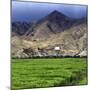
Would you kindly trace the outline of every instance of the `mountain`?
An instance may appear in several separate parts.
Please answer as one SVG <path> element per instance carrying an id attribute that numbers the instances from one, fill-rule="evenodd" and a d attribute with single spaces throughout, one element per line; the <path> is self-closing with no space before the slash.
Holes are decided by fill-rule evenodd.
<path id="1" fill-rule="evenodd" d="M 25 35 L 29 38 L 32 38 L 33 40 L 40 39 L 40 40 L 47 39 L 49 37 L 50 37 L 51 34 L 54 34 L 59 33 L 65 30 L 66 29 L 70 28 L 72 26 L 72 22 L 70 18 L 61 13 L 57 11 L 54 11 L 48 15 L 40 20 L 27 31 Z M 32 30 L 32 34 L 31 32 Z"/>
<path id="2" fill-rule="evenodd" d="M 70 21 L 70 18 L 67 16 L 63 14 L 62 13 L 55 10 L 55 11 L 52 12 L 45 17 L 38 21 L 38 23 L 42 23 L 46 21 L 49 21 L 50 23 L 54 22 L 60 25 L 61 25 Z"/>
<path id="3" fill-rule="evenodd" d="M 11 44 L 12 48 L 12 57 L 24 57 L 41 56 L 53 56 L 57 54 L 54 49 L 56 47 L 60 47 L 59 54 L 59 55 L 66 56 L 76 56 L 80 55 L 85 56 L 87 55 L 87 18 L 76 19 L 72 19 L 68 17 L 60 12 L 56 11 L 54 11 L 40 20 L 28 27 L 29 28 L 24 30 L 27 30 L 21 35 L 22 34 L 12 36 Z M 22 28 L 22 26 L 19 27 Z"/>
<path id="4" fill-rule="evenodd" d="M 86 18 L 76 19 L 72 19 L 61 13 L 57 11 L 54 11 L 48 15 L 40 20 L 31 27 L 29 29 L 25 34 L 24 37 L 25 35 L 27 39 L 30 39 L 35 41 L 36 39 L 36 41 L 39 40 L 45 40 L 51 36 L 51 35 L 59 33 L 64 31 L 72 27 L 76 26 L 85 22 L 86 22 Z"/>
<path id="5" fill-rule="evenodd" d="M 12 35 L 24 35 L 28 29 L 29 29 L 32 24 L 28 22 L 12 22 Z"/>

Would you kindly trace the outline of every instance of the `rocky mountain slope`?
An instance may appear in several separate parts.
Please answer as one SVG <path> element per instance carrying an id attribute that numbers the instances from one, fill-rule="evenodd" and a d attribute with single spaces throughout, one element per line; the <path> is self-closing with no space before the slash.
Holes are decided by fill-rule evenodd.
<path id="1" fill-rule="evenodd" d="M 32 37 L 33 40 L 40 39 L 41 40 L 49 38 L 52 34 L 56 34 L 61 32 L 65 30 L 66 29 L 70 28 L 72 26 L 72 22 L 69 17 L 68 17 L 61 13 L 57 11 L 55 11 L 51 13 L 37 22 L 36 24 L 32 26 L 33 27 L 29 29 L 25 35 L 26 36 L 31 39 Z"/>
<path id="2" fill-rule="evenodd" d="M 30 28 L 32 24 L 28 22 L 12 22 L 12 35 L 24 35 L 29 28 Z"/>
<path id="3" fill-rule="evenodd" d="M 25 31 L 18 29 L 18 33 L 19 31 L 20 30 L 24 32 L 22 33 L 24 34 L 18 34 L 18 36 L 16 35 L 12 36 L 12 40 L 11 44 L 12 48 L 12 57 L 21 57 L 26 58 L 24 57 L 41 56 L 53 56 L 57 55 L 57 53 L 54 49 L 55 47 L 59 47 L 61 49 L 58 51 L 58 55 L 65 56 L 75 56 L 82 55 L 83 51 L 84 52 L 83 56 L 85 55 L 86 57 L 87 53 L 87 20 L 86 18 L 78 19 L 77 20 L 71 19 L 63 14 L 57 11 L 55 11 L 51 13 L 37 22 L 26 29 L 25 30 Z M 19 27 L 22 28 L 22 26 Z"/>

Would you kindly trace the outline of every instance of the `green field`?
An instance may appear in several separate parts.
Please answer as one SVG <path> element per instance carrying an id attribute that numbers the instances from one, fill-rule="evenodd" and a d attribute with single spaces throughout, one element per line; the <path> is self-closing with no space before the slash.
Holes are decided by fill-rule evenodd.
<path id="1" fill-rule="evenodd" d="M 44 59 L 44 58 L 42 59 L 21 59 L 23 60 L 19 59 L 12 59 L 12 88 L 13 90 L 26 89 L 31 88 L 48 87 L 55 87 L 71 85 L 83 85 L 87 84 L 87 58 L 58 58 L 48 59 L 50 58 Z"/>

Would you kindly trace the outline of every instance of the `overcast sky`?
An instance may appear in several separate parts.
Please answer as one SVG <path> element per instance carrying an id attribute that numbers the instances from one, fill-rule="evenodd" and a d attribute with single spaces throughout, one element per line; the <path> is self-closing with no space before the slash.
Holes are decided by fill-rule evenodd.
<path id="1" fill-rule="evenodd" d="M 27 2 L 24 2 L 12 1 L 12 21 L 30 21 L 28 22 L 36 21 L 40 19 L 53 11 L 56 10 L 63 13 L 68 16 L 72 18 L 79 18 L 86 17 L 87 15 L 87 6 L 75 5 L 61 4 L 44 3 Z"/>

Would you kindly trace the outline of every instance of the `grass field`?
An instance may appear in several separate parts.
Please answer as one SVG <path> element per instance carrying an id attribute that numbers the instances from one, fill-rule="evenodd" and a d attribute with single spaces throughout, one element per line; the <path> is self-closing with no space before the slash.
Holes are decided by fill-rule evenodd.
<path id="1" fill-rule="evenodd" d="M 87 58 L 55 58 L 51 59 L 47 58 L 49 59 L 21 59 L 23 60 L 19 59 L 12 59 L 12 90 L 26 89 L 31 88 L 48 87 L 56 87 L 60 86 L 75 85 L 83 85 L 87 84 Z"/>

